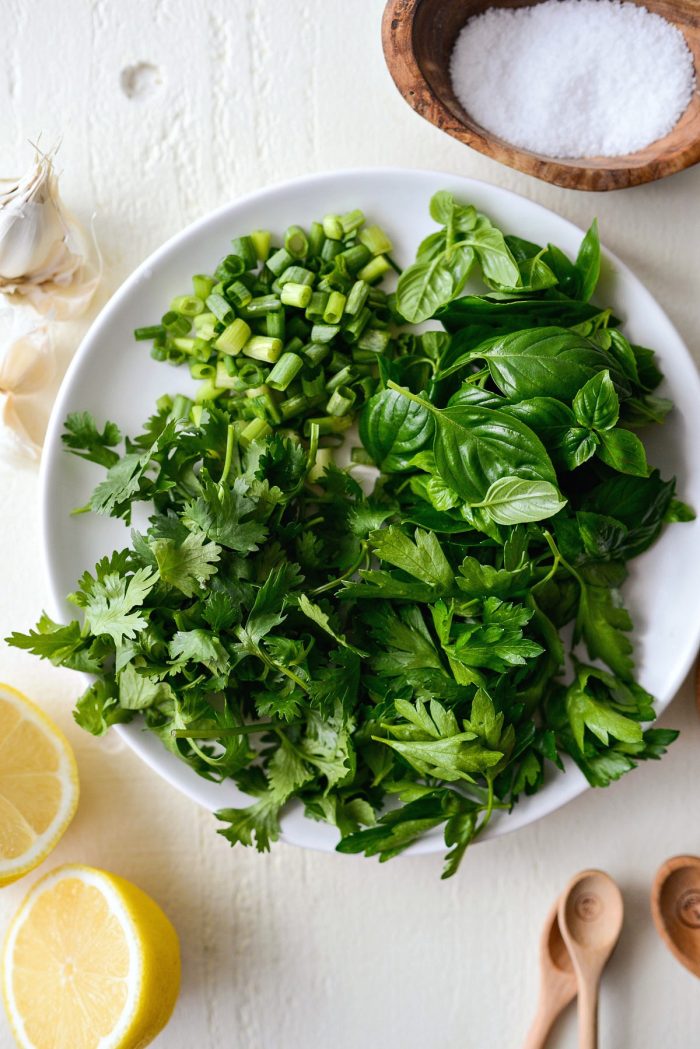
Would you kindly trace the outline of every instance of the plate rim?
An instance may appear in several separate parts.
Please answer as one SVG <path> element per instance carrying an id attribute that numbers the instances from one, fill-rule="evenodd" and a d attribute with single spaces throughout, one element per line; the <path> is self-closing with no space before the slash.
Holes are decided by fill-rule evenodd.
<path id="1" fill-rule="evenodd" d="M 52 614 L 64 619 L 64 596 L 59 592 L 53 568 L 50 537 L 51 515 L 48 493 L 50 472 L 63 450 L 60 438 L 65 412 L 64 404 L 73 381 L 111 315 L 150 271 L 175 248 L 210 226 L 216 227 L 226 215 L 252 203 L 264 205 L 265 201 L 283 195 L 291 188 L 320 186 L 351 177 L 429 178 L 462 183 L 465 188 L 476 186 L 514 202 L 524 201 L 528 207 L 563 224 L 580 237 L 586 233 L 578 225 L 554 210 L 515 191 L 480 179 L 435 169 L 380 165 L 333 169 L 279 180 L 236 197 L 201 216 L 170 236 L 135 267 L 107 300 L 90 324 L 68 366 L 56 394 L 47 426 L 39 473 L 39 509 L 41 554 L 48 584 Z M 178 791 L 209 810 L 214 811 L 197 786 L 212 783 L 200 778 L 189 780 L 190 771 L 184 763 L 172 764 L 167 761 L 168 752 L 155 756 L 147 745 L 142 745 L 138 721 L 131 724 L 113 726 L 121 740 L 150 768 Z M 514 822 L 512 814 L 497 820 L 475 841 L 480 842 L 503 836 L 530 825 L 558 810 L 591 788 L 583 775 L 572 762 L 565 779 L 560 774 L 557 778 L 558 788 L 546 802 L 543 811 L 532 814 L 531 818 Z M 639 287 L 672 331 L 692 367 L 699 393 L 700 381 L 698 367 L 683 338 L 671 319 L 647 286 L 622 259 L 606 247 L 602 247 L 602 258 Z M 666 711 L 690 670 L 700 643 L 700 617 L 696 622 L 690 654 L 676 664 L 665 698 L 656 697 L 657 718 Z M 434 853 L 445 849 L 441 831 L 438 827 L 405 851 L 407 855 Z M 303 842 L 285 832 L 283 819 L 281 840 L 317 851 L 333 851 L 327 842 Z M 82 674 L 87 683 L 95 679 L 90 675 Z"/>

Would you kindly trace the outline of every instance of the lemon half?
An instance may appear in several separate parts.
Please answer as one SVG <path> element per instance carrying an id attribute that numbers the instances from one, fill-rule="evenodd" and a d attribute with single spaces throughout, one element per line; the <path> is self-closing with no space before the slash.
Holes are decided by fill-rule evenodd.
<path id="1" fill-rule="evenodd" d="M 78 864 L 59 867 L 35 883 L 10 925 L 3 957 L 3 994 L 8 1016 L 19 1046 L 23 1049 L 142 1049 L 154 1039 L 170 1018 L 180 987 L 180 962 L 178 938 L 173 926 L 155 902 L 133 884 L 113 874 Z"/>
<path id="2" fill-rule="evenodd" d="M 32 701 L 10 686 L 0 683 L 0 887 L 14 881 L 37 866 L 55 846 L 68 826 L 77 806 L 79 790 L 77 769 L 71 746 L 58 728 Z"/>

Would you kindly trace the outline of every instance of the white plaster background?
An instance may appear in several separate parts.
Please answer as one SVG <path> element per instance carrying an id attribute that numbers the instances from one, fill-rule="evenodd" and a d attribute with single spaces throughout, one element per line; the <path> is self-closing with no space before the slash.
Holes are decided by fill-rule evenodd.
<path id="1" fill-rule="evenodd" d="M 669 955 L 652 930 L 647 892 L 659 862 L 674 853 L 700 851 L 697 800 L 700 727 L 688 681 L 662 721 L 684 731 L 664 762 L 643 767 L 607 792 L 590 792 L 542 823 L 474 849 L 457 878 L 441 884 L 439 857 L 396 860 L 384 866 L 359 858 L 307 853 L 279 844 L 269 857 L 231 848 L 216 833 L 213 818 L 154 776 L 117 742 L 96 741 L 74 726 L 69 709 L 79 687 L 76 677 L 1 646 L 0 676 L 36 697 L 64 728 L 78 753 L 83 798 L 75 822 L 49 863 L 80 861 L 112 869 L 134 880 L 161 903 L 179 930 L 183 951 L 183 990 L 172 1022 L 156 1043 L 159 1049 L 356 1049 L 515 1049 L 522 1041 L 537 994 L 537 939 L 548 906 L 573 872 L 591 864 L 611 871 L 623 887 L 628 912 L 622 940 L 604 979 L 601 1025 L 602 1049 L 644 1049 L 695 1044 L 700 1023 L 700 986 Z M 93 314 L 148 252 L 192 220 L 243 192 L 295 175 L 337 167 L 392 164 L 430 167 L 477 177 L 517 190 L 584 226 L 597 214 L 605 243 L 625 260 L 660 299 L 697 357 L 700 167 L 655 185 L 607 195 L 580 194 L 547 186 L 473 153 L 420 119 L 402 102 L 385 69 L 380 46 L 381 0 L 33 0 L 0 0 L 3 34 L 0 62 L 0 175 L 18 174 L 31 158 L 27 139 L 64 140 L 59 156 L 65 200 L 87 222 L 94 211 L 106 270 Z M 37 473 L 0 466 L 0 636 L 31 625 L 49 596 L 38 551 Z M 0 934 L 31 882 L 32 875 L 0 896 Z M 570 1014 L 551 1043 L 555 1049 L 576 1045 L 574 1017 Z M 66 360 L 85 328 L 64 325 L 60 349 Z M 13 1045 L 4 1017 L 0 1016 L 0 1048 Z"/>

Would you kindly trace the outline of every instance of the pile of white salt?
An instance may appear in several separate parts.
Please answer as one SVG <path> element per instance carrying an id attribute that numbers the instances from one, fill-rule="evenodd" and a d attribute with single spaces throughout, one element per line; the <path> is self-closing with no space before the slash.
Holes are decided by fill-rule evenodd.
<path id="1" fill-rule="evenodd" d="M 467 22 L 453 49 L 450 70 L 454 91 L 464 108 L 481 126 L 515 146 L 556 157 L 617 156 L 641 149 L 670 132 L 689 104 L 695 87 L 693 59 L 681 31 L 662 17 L 634 4 L 612 0 L 548 0 L 529 8 L 491 8 Z"/>

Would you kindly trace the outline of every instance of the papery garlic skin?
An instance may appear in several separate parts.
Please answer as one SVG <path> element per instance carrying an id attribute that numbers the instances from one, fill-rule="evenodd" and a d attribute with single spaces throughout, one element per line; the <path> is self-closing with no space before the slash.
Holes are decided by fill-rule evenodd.
<path id="1" fill-rule="evenodd" d="M 0 309 L 0 452 L 9 452 L 35 459 L 39 456 L 40 446 L 35 436 L 45 416 L 45 398 L 47 388 L 55 374 L 55 357 L 49 330 L 45 322 L 38 323 L 27 309 Z"/>
<path id="2" fill-rule="evenodd" d="M 88 259 L 89 251 L 84 233 L 74 216 L 64 208 L 60 199 L 52 155 L 37 153 L 33 168 L 20 181 L 0 183 L 0 292 L 15 302 L 27 301 L 39 312 L 59 320 L 76 318 L 87 308 L 101 277 L 101 258 L 93 264 Z"/>

